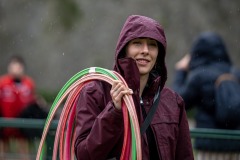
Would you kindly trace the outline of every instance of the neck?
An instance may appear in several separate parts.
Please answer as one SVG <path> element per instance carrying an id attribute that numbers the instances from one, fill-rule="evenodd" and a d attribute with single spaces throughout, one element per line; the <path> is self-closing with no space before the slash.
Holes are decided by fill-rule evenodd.
<path id="1" fill-rule="evenodd" d="M 139 92 L 140 96 L 139 94 L 140 98 L 142 95 L 142 93 L 146 85 L 148 80 L 149 74 L 145 75 L 140 75 L 140 94 Z"/>

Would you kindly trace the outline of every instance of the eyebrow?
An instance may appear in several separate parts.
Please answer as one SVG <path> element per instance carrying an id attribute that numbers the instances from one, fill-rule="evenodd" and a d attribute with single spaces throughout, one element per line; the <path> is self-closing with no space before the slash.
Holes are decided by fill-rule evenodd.
<path id="1" fill-rule="evenodd" d="M 138 38 L 134 38 L 137 39 L 147 39 L 156 41 L 158 41 L 152 38 L 144 37 L 140 37 Z"/>

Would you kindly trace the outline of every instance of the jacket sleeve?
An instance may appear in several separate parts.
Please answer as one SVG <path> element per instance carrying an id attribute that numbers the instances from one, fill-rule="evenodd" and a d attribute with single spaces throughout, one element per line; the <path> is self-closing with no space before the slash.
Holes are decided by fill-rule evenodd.
<path id="1" fill-rule="evenodd" d="M 76 116 L 76 134 L 75 149 L 75 153 L 76 157 L 80 160 L 107 159 L 111 153 L 111 151 L 119 141 L 121 137 L 123 129 L 122 130 L 123 122 L 122 112 L 117 110 L 113 105 L 112 101 L 108 102 L 106 106 L 102 106 L 104 103 L 104 93 L 102 93 L 102 88 L 98 85 L 91 83 L 91 85 L 85 86 L 81 92 L 77 103 Z"/>
<path id="2" fill-rule="evenodd" d="M 179 70 L 177 70 L 175 76 L 175 78 L 173 84 L 173 90 L 177 92 L 184 100 L 185 104 L 185 108 L 188 109 L 193 108 L 197 101 L 198 102 L 200 98 L 199 92 L 200 93 L 200 88 L 199 82 L 201 81 L 200 77 L 197 76 L 197 74 L 189 74 L 185 71 Z"/>
<path id="3" fill-rule="evenodd" d="M 179 132 L 176 149 L 176 160 L 192 160 L 194 159 L 193 154 L 192 145 L 191 140 L 189 127 L 187 118 L 186 113 L 184 106 L 184 102 L 183 99 L 179 96 L 178 95 L 177 99 L 180 109 L 181 114 L 180 112 L 179 127 Z"/>

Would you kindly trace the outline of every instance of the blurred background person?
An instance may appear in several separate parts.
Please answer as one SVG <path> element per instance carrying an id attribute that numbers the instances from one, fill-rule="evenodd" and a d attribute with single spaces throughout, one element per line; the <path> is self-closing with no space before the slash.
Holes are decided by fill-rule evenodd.
<path id="1" fill-rule="evenodd" d="M 0 110 L 2 118 L 18 118 L 21 113 L 27 106 L 35 101 L 35 85 L 33 81 L 30 77 L 25 74 L 25 63 L 22 57 L 18 56 L 13 56 L 10 60 L 7 67 L 8 73 L 0 77 Z M 25 156 L 29 154 L 29 150 L 28 143 L 26 139 L 22 134 L 19 129 L 13 128 L 3 128 L 1 131 L 1 139 L 3 142 L 3 153 L 9 153 L 10 149 L 10 142 L 13 142 L 16 146 L 17 149 L 20 154 Z M 27 157 L 23 158 L 27 160 Z"/>
<path id="2" fill-rule="evenodd" d="M 183 98 L 186 105 L 186 110 L 196 106 L 196 115 L 195 113 L 196 126 L 197 128 L 228 129 L 239 129 L 240 125 L 236 123 L 234 128 L 225 125 L 220 125 L 216 119 L 215 114 L 216 109 L 215 92 L 215 82 L 219 76 L 225 73 L 230 73 L 233 68 L 233 65 L 231 61 L 223 40 L 217 33 L 211 32 L 203 32 L 196 38 L 192 46 L 190 54 L 185 55 L 181 60 L 176 63 L 175 67 L 176 71 L 175 78 L 173 84 L 174 90 L 178 92 Z M 195 149 L 197 149 L 197 160 L 208 159 L 228 159 L 226 160 L 239 159 L 240 157 L 240 141 L 232 140 L 212 139 L 202 138 L 197 138 L 194 144 Z M 240 74 L 235 68 L 236 73 L 235 73 L 239 80 Z"/>

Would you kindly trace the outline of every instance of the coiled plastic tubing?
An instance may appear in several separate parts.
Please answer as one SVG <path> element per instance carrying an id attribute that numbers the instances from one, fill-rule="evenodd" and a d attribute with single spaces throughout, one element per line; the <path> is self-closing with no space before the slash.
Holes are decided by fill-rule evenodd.
<path id="1" fill-rule="evenodd" d="M 106 82 L 112 85 L 114 80 L 121 80 L 126 87 L 128 87 L 127 84 L 120 74 L 114 71 L 109 70 L 104 68 L 96 67 L 91 67 L 82 70 L 70 78 L 65 84 L 59 92 L 56 97 L 51 107 L 47 118 L 44 127 L 38 150 L 36 157 L 36 160 L 42 160 L 44 155 L 43 150 L 44 143 L 51 123 L 56 112 L 60 105 L 65 102 L 59 118 L 58 125 L 55 135 L 52 160 L 56 160 L 58 156 L 60 160 L 74 160 L 74 143 L 76 139 L 75 132 L 76 105 L 74 105 L 75 101 L 81 90 L 84 86 L 91 81 L 96 80 L 101 80 Z M 123 117 L 124 123 L 124 137 L 122 150 L 121 155 L 121 160 L 142 160 L 141 144 L 140 131 L 139 124 L 133 100 L 131 95 L 124 95 L 123 99 L 122 108 Z"/>

